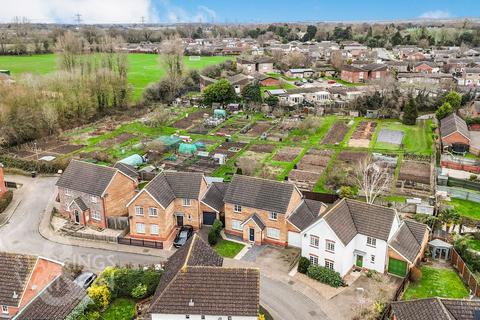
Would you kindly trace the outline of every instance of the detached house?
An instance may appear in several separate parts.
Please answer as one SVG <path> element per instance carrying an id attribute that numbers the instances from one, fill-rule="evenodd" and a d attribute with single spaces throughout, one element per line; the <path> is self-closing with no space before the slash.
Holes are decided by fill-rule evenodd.
<path id="1" fill-rule="evenodd" d="M 467 124 L 463 119 L 454 113 L 440 120 L 440 134 L 443 147 L 452 147 L 456 151 L 463 152 L 467 150 L 470 145 L 471 139 Z"/>
<path id="2" fill-rule="evenodd" d="M 393 209 L 349 199 L 341 199 L 327 211 L 320 214 L 314 222 L 302 231 L 302 256 L 306 257 L 314 264 L 319 264 L 336 271 L 343 277 L 355 268 L 375 270 L 382 273 L 386 271 L 399 276 L 405 276 L 409 268 L 416 263 L 423 253 L 428 240 L 428 226 L 409 220 L 401 221 L 395 210 Z"/>
<path id="3" fill-rule="evenodd" d="M 258 244 L 271 244 L 283 246 L 291 245 L 299 247 L 301 245 L 300 232 L 316 218 L 319 214 L 325 210 L 325 206 L 320 202 L 313 203 L 303 199 L 301 193 L 294 184 L 239 175 L 235 175 L 229 185 L 224 198 L 225 208 L 225 232 L 232 235 L 240 236 L 243 240 Z"/>
<path id="4" fill-rule="evenodd" d="M 259 73 L 264 73 L 264 74 L 273 72 L 273 59 L 269 57 L 263 56 L 255 56 L 251 58 L 237 58 L 237 70 L 245 74 L 249 75 L 253 75 L 258 72 Z"/>
<path id="5" fill-rule="evenodd" d="M 437 73 L 441 70 L 440 69 L 436 64 L 435 62 L 427 61 L 420 61 L 422 62 L 415 63 L 412 69 L 413 72 L 425 73 L 429 74 L 433 73 Z"/>
<path id="6" fill-rule="evenodd" d="M 60 201 L 60 212 L 74 224 L 89 225 L 95 226 L 101 228 L 107 228 L 109 225 L 108 220 L 127 216 L 128 212 L 125 205 L 135 196 L 135 191 L 138 184 L 137 180 L 123 171 L 116 168 L 98 165 L 81 161 L 72 160 L 63 174 L 59 179 L 57 183 L 58 191 L 58 197 Z"/>

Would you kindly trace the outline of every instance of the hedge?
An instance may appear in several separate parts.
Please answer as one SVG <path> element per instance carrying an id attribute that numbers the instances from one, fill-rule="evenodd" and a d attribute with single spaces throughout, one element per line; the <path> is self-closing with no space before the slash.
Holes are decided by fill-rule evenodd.
<path id="1" fill-rule="evenodd" d="M 1 213 L 6 210 L 6 209 L 9 205 L 11 202 L 13 198 L 13 192 L 10 190 L 8 190 L 4 195 L 0 197 L 0 213 Z"/>
<path id="2" fill-rule="evenodd" d="M 52 174 L 56 173 L 60 170 L 64 170 L 68 165 L 68 161 L 62 160 L 56 160 L 48 162 L 46 161 L 40 161 L 28 160 L 10 157 L 11 156 L 1 155 L 0 158 L 0 162 L 7 168 L 16 168 L 27 172 L 36 171 L 39 173 Z"/>
<path id="3" fill-rule="evenodd" d="M 299 262 L 298 266 L 297 271 L 303 274 L 306 274 L 311 264 L 310 260 L 307 258 L 302 256 L 299 261 Z"/>
<path id="4" fill-rule="evenodd" d="M 213 224 L 209 232 L 208 237 L 208 241 L 211 246 L 213 246 L 217 243 L 220 238 L 221 234 L 220 234 L 223 227 L 223 225 L 221 221 L 217 219 L 216 219 Z"/>
<path id="5" fill-rule="evenodd" d="M 345 285 L 343 280 L 339 273 L 332 270 L 328 268 L 317 265 L 310 265 L 307 271 L 307 275 L 311 278 L 336 288 Z"/>

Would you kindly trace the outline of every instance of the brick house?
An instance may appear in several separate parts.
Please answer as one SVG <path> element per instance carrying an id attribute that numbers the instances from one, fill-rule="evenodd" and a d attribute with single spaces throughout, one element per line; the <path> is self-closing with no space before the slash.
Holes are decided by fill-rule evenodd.
<path id="1" fill-rule="evenodd" d="M 72 223 L 77 224 L 95 226 L 101 228 L 108 228 L 107 220 L 128 216 L 128 211 L 125 206 L 135 195 L 135 191 L 139 182 L 119 169 L 94 164 L 76 160 L 72 160 L 67 168 L 56 184 L 58 189 L 58 197 L 60 201 L 60 211 L 62 215 L 69 218 Z"/>
<path id="2" fill-rule="evenodd" d="M 480 301 L 473 299 L 458 299 L 434 297 L 432 298 L 427 298 L 404 301 L 393 301 L 391 305 L 392 306 L 393 320 L 457 320 L 478 319 L 478 310 L 480 310 Z"/>
<path id="3" fill-rule="evenodd" d="M 466 147 L 468 150 L 468 146 L 470 146 L 470 135 L 467 124 L 464 120 L 454 113 L 440 120 L 440 134 L 443 147 L 453 147 L 458 146 L 463 149 Z"/>
<path id="4" fill-rule="evenodd" d="M 1 162 L 0 164 L 0 198 L 7 192 L 7 188 L 5 183 L 4 178 L 3 164 Z"/>
<path id="5" fill-rule="evenodd" d="M 385 79 L 388 75 L 388 69 L 387 65 L 383 64 L 374 63 L 363 66 L 363 70 L 364 69 L 368 71 L 368 79 L 371 80 L 381 80 Z"/>
<path id="6" fill-rule="evenodd" d="M 415 63 L 412 69 L 413 72 L 415 72 L 427 74 L 438 73 L 440 69 L 439 68 L 434 62 L 426 61 L 420 61 L 422 62 Z"/>
<path id="7" fill-rule="evenodd" d="M 130 222 L 130 230 L 129 237 L 160 241 L 170 241 L 175 235 L 176 228 L 186 225 L 191 225 L 195 229 L 200 229 L 203 224 L 202 205 L 201 201 L 208 188 L 206 181 L 202 173 L 186 172 L 165 172 L 158 175 L 151 181 L 126 204 Z M 209 213 L 213 210 L 209 208 Z"/>
<path id="8" fill-rule="evenodd" d="M 6 319 L 10 319 L 25 307 L 51 283 L 56 278 L 62 274 L 63 264 L 46 258 L 26 255 L 0 252 L 0 259 L 0 318 Z"/>
<path id="9" fill-rule="evenodd" d="M 464 69 L 462 77 L 463 83 L 463 85 L 468 86 L 480 86 L 480 67 L 470 67 Z"/>
<path id="10" fill-rule="evenodd" d="M 352 83 L 365 82 L 368 78 L 368 70 L 363 69 L 363 68 L 350 65 L 344 65 L 341 70 L 340 78 L 344 81 L 350 82 Z"/>
<path id="11" fill-rule="evenodd" d="M 257 56 L 250 58 L 237 58 L 237 70 L 245 74 L 249 75 L 253 75 L 258 72 L 259 73 L 273 73 L 273 59 L 269 57 L 261 56 Z"/>
<path id="12" fill-rule="evenodd" d="M 259 80 L 259 85 L 262 86 L 266 87 L 275 86 L 280 86 L 281 82 L 280 79 L 265 75 L 261 74 L 260 73 L 257 77 L 258 82 Z"/>
<path id="13" fill-rule="evenodd" d="M 225 208 L 225 232 L 232 235 L 240 236 L 243 240 L 259 244 L 271 244 L 283 246 L 292 245 L 297 246 L 301 245 L 300 233 L 302 229 L 319 215 L 324 209 L 324 205 L 318 202 L 313 209 L 306 205 L 301 193 L 294 184 L 240 175 L 235 175 L 229 185 L 224 198 Z"/>

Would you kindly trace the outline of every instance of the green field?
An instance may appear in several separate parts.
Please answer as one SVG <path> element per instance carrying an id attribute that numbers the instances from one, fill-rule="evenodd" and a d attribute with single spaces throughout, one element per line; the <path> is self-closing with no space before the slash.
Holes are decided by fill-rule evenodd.
<path id="1" fill-rule="evenodd" d="M 128 77 L 133 89 L 133 98 L 136 99 L 140 97 L 144 89 L 148 84 L 159 80 L 166 73 L 159 61 L 159 55 L 153 54 L 129 54 L 128 57 L 129 64 Z M 46 74 L 55 71 L 57 67 L 57 55 L 53 54 L 47 54 L 43 55 L 19 56 L 0 56 L 0 69 L 10 70 L 13 77 L 23 73 Z M 191 61 L 189 57 L 184 57 L 184 62 L 187 69 L 202 69 L 210 65 L 218 64 L 226 60 L 232 59 L 231 57 L 221 56 L 210 56 L 208 57 L 202 57 L 197 61 Z"/>
<path id="2" fill-rule="evenodd" d="M 457 273 L 451 269 L 444 269 L 428 267 L 421 267 L 422 277 L 418 283 L 410 283 L 403 296 L 403 300 L 408 300 L 426 298 L 434 297 L 455 298 L 459 298 L 457 299 L 468 297 L 468 291 Z"/>

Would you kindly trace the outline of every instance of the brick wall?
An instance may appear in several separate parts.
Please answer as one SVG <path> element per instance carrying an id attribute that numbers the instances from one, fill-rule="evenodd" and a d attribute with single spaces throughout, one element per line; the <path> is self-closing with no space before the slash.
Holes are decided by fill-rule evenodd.
<path id="1" fill-rule="evenodd" d="M 450 145 L 456 143 L 460 143 L 468 145 L 470 144 L 470 141 L 468 139 L 458 132 L 454 132 L 446 137 L 441 139 L 443 144 L 446 145 Z"/>
<path id="2" fill-rule="evenodd" d="M 136 195 L 135 191 L 137 186 L 137 182 L 133 180 L 118 172 L 117 172 L 113 178 L 111 183 L 106 190 L 105 195 L 105 216 L 110 217 L 126 216 L 128 213 L 126 206 L 131 199 Z"/>

